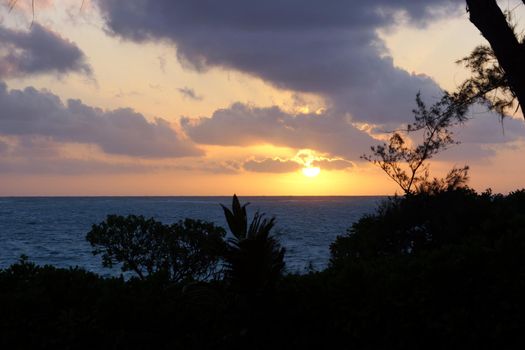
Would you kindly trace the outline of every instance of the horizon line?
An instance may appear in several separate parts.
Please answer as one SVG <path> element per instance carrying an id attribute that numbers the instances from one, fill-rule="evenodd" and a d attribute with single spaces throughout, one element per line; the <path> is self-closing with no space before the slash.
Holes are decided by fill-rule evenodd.
<path id="1" fill-rule="evenodd" d="M 124 198 L 135 197 L 139 198 L 156 197 L 163 197 L 167 198 L 172 197 L 190 198 L 201 197 L 232 197 L 233 193 L 228 195 L 0 195 L 0 199 L 3 198 L 77 198 L 81 197 L 88 198 L 117 198 L 121 197 Z M 345 194 L 341 195 L 275 195 L 236 195 L 239 197 L 382 197 L 395 196 L 395 194 L 359 194 L 349 195 Z"/>

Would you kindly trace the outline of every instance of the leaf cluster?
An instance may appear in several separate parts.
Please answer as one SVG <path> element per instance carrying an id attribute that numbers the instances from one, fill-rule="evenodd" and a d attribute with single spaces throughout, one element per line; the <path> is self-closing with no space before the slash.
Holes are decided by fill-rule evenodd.
<path id="1" fill-rule="evenodd" d="M 372 154 L 362 156 L 362 158 L 369 161 L 378 166 L 394 181 L 398 184 L 405 194 L 410 194 L 430 187 L 441 186 L 445 188 L 450 188 L 462 184 L 466 181 L 468 168 L 452 169 L 444 180 L 429 180 L 429 167 L 428 160 L 440 152 L 457 143 L 453 138 L 452 127 L 465 121 L 468 106 L 457 103 L 457 96 L 445 93 L 440 100 L 428 108 L 418 92 L 416 99 L 417 108 L 413 110 L 414 122 L 408 125 L 405 134 L 416 133 L 420 134 L 422 142 L 414 146 L 408 145 L 406 137 L 399 132 L 394 132 L 387 143 L 371 147 Z"/>
<path id="2" fill-rule="evenodd" d="M 222 204 L 227 222 L 233 237 L 229 239 L 225 257 L 226 267 L 226 277 L 231 283 L 242 290 L 249 291 L 261 291 L 272 287 L 282 275 L 285 266 L 284 259 L 285 249 L 281 247 L 279 243 L 270 233 L 275 224 L 275 218 L 265 218 L 263 214 L 256 212 L 249 226 L 246 210 L 247 203 L 241 206 L 238 196 L 234 195 L 231 210 Z"/>
<path id="3" fill-rule="evenodd" d="M 104 222 L 93 226 L 86 238 L 93 248 L 93 255 L 101 254 L 103 265 L 110 268 L 119 263 L 123 272 L 133 271 L 141 280 L 155 276 L 177 283 L 188 281 L 213 279 L 220 277 L 220 261 L 223 253 L 225 230 L 210 223 L 198 220 L 186 219 L 170 225 L 166 225 L 156 221 L 152 218 L 146 219 L 142 216 L 130 215 L 126 217 L 114 215 L 109 215 Z"/>
<path id="4" fill-rule="evenodd" d="M 425 252 L 442 248 L 446 246 L 477 242 L 488 248 L 492 249 L 508 240 L 523 239 L 523 225 L 525 225 L 525 190 L 517 191 L 505 196 L 492 194 L 490 190 L 480 194 L 466 187 L 434 193 L 423 192 L 409 196 L 391 198 L 383 203 L 375 214 L 365 216 L 358 221 L 348 230 L 346 235 L 341 236 L 331 245 L 332 265 L 336 266 L 355 259 L 364 259 L 385 256 L 417 255 Z"/>
<path id="5" fill-rule="evenodd" d="M 483 45 L 479 45 L 467 56 L 455 62 L 461 64 L 470 71 L 471 75 L 460 85 L 455 93 L 455 97 L 458 103 L 467 106 L 479 103 L 484 104 L 488 109 L 496 112 L 503 118 L 510 109 L 514 106 L 517 99 L 516 95 L 511 86 L 508 76 L 499 64 L 494 52 L 489 46 Z"/>

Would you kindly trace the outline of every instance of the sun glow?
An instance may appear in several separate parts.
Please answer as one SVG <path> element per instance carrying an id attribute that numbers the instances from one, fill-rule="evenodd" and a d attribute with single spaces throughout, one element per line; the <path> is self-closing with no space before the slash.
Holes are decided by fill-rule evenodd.
<path id="1" fill-rule="evenodd" d="M 306 167 L 302 169 L 303 174 L 308 177 L 315 177 L 320 174 L 321 169 L 318 167 Z"/>

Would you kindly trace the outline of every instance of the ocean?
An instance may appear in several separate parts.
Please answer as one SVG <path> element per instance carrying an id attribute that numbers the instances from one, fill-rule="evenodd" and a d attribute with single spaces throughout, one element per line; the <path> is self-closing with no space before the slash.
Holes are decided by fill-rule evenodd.
<path id="1" fill-rule="evenodd" d="M 108 214 L 126 215 L 131 214 L 153 217 L 164 223 L 171 223 L 187 218 L 199 219 L 213 222 L 227 229 L 220 203 L 231 206 L 231 197 L 15 197 L 0 198 L 0 268 L 4 268 L 16 262 L 22 254 L 27 255 L 30 261 L 40 264 L 49 264 L 59 267 L 71 267 L 78 266 L 105 276 L 121 274 L 118 268 L 108 269 L 102 267 L 100 256 L 92 256 L 92 250 L 85 237 L 93 224 L 102 222 Z M 256 210 L 276 218 L 276 226 L 273 232 L 286 249 L 286 264 L 288 272 L 301 273 L 310 268 L 321 269 L 328 265 L 329 257 L 329 247 L 338 235 L 344 234 L 349 227 L 363 215 L 373 212 L 384 197 L 369 196 L 331 197 L 240 197 L 241 203 L 249 202 L 248 211 L 250 218 Z"/>

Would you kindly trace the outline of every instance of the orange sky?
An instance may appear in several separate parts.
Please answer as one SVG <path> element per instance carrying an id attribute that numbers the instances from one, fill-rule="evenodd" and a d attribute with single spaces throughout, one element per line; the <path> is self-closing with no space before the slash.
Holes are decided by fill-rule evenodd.
<path id="1" fill-rule="evenodd" d="M 300 86 L 300 79 L 276 77 L 271 68 L 246 68 L 228 53 L 214 64 L 214 52 L 206 51 L 209 63 L 203 70 L 190 67 L 181 57 L 179 44 L 184 46 L 186 56 L 193 41 L 177 41 L 180 34 L 156 40 L 135 41 L 108 29 L 107 14 L 101 15 L 95 1 L 87 2 L 81 12 L 74 1 L 48 1 L 37 3 L 36 26 L 52 33 L 68 45 L 75 45 L 82 54 L 82 67 L 77 65 L 66 71 L 60 69 L 16 67 L 19 71 L 2 75 L 2 65 L 12 48 L 15 53 L 24 42 L 13 33 L 11 44 L 0 47 L 0 80 L 6 84 L 6 99 L 15 100 L 19 90 L 33 87 L 37 92 L 24 94 L 26 103 L 37 96 L 59 100 L 49 116 L 34 116 L 47 113 L 44 107 L 35 108 L 29 116 L 34 124 L 21 130 L 16 122 L 2 123 L 10 115 L 0 113 L 0 195 L 229 195 L 235 192 L 242 195 L 374 195 L 393 194 L 398 189 L 379 169 L 359 159 L 360 152 L 367 149 L 366 139 L 381 138 L 381 134 L 369 134 L 357 128 L 345 139 L 342 127 L 382 126 L 376 120 L 388 120 L 388 116 L 367 120 L 360 117 L 354 104 L 359 104 L 361 99 L 351 99 L 357 88 L 344 88 L 341 93 Z M 382 47 L 381 54 L 392 59 L 392 68 L 407 74 L 432 78 L 437 87 L 452 90 L 467 74 L 453 62 L 484 41 L 463 11 L 422 25 L 400 20 L 388 26 L 370 30 L 367 36 L 376 35 Z M 432 165 L 435 175 L 441 175 L 453 166 L 471 165 L 471 185 L 479 191 L 489 187 L 504 192 L 523 187 L 524 166 L 519 157 L 525 149 L 525 134 L 518 121 L 508 124 L 504 133 L 494 116 L 480 115 L 480 122 L 467 123 L 456 135 L 462 143 L 440 156 Z M 31 15 L 28 5 L 21 1 L 10 14 L 4 4 L 0 12 L 0 26 L 6 33 L 31 32 Z M 72 133 L 66 118 L 84 118 L 83 131 Z M 303 174 L 302 167 L 314 166 L 317 161 L 321 170 L 318 176 L 308 177 Z M 82 107 L 68 106 L 67 99 L 79 100 L 90 112 L 83 116 Z M 57 112 L 63 121 L 54 126 L 36 124 L 56 117 Z M 406 106 L 408 123 L 415 99 L 399 102 Z M 236 128 L 249 131 L 222 137 L 213 134 L 214 130 L 225 135 Z M 302 68 L 301 55 L 289 59 L 297 61 L 288 69 Z M 333 107 L 346 99 L 348 94 L 348 111 Z M 212 118 L 215 123 L 206 128 L 205 118 Z M 132 140 L 140 137 L 152 138 L 139 143 Z M 518 22 L 522 11 L 520 7 L 516 13 Z M 134 124 L 146 129 L 132 130 Z M 103 118 L 116 118 L 110 124 Z M 289 32 L 276 33 L 284 38 Z M 305 60 L 305 72 L 310 71 Z"/>

